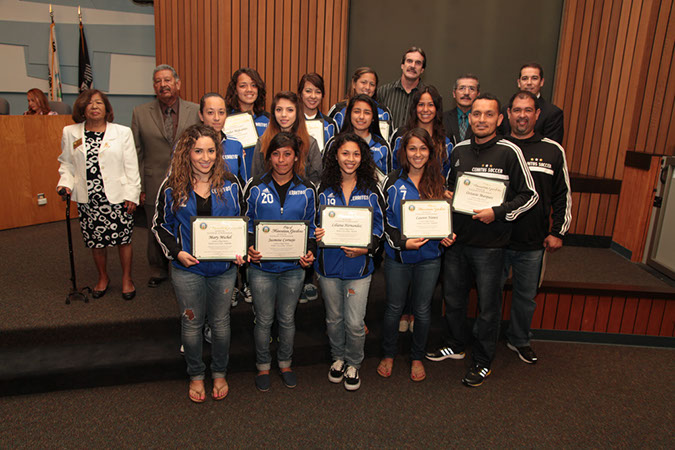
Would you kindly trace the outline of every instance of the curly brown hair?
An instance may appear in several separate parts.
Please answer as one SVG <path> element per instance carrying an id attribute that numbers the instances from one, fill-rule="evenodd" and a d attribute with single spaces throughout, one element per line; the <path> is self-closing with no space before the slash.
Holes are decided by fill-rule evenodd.
<path id="1" fill-rule="evenodd" d="M 244 74 L 250 77 L 253 81 L 258 89 L 258 95 L 253 106 L 253 111 L 256 116 L 261 114 L 265 111 L 266 95 L 266 87 L 264 82 L 259 74 L 255 69 L 246 67 L 239 69 L 233 73 L 227 88 L 225 98 L 227 107 L 231 110 L 238 112 L 240 112 L 239 100 L 237 95 L 236 88 L 238 81 L 240 75 Z"/>
<path id="2" fill-rule="evenodd" d="M 190 154 L 198 139 L 205 137 L 212 139 L 216 148 L 216 160 L 210 174 L 211 190 L 221 199 L 223 195 L 224 180 L 234 180 L 234 176 L 229 172 L 223 158 L 223 151 L 219 134 L 211 128 L 202 124 L 197 124 L 189 127 L 182 133 L 173 152 L 167 184 L 172 190 L 173 204 L 171 210 L 175 212 L 182 205 L 186 203 L 190 192 L 193 190 L 193 171 L 191 163 Z"/>

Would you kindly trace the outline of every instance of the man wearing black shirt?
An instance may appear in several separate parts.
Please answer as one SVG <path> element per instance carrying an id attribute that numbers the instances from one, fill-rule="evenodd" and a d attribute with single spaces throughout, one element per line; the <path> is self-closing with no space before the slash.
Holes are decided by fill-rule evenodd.
<path id="1" fill-rule="evenodd" d="M 536 363 L 537 357 L 530 345 L 530 328 L 536 305 L 535 298 L 539 284 L 544 250 L 552 252 L 562 247 L 562 238 L 568 230 L 571 222 L 571 193 L 564 149 L 558 143 L 535 132 L 535 124 L 540 115 L 537 98 L 530 91 L 519 91 L 510 98 L 508 111 L 511 133 L 507 138 L 520 147 L 533 177 L 539 198 L 538 204 L 524 214 L 514 222 L 510 243 L 506 255 L 503 279 L 505 281 L 511 269 L 513 286 L 510 324 L 506 333 L 508 341 L 507 346 L 518 354 L 521 360 L 530 364 Z M 552 211 L 552 227 L 549 227 L 551 209 Z"/>
<path id="2" fill-rule="evenodd" d="M 446 308 L 446 318 L 449 334 L 444 345 L 436 351 L 425 356 L 432 361 L 440 361 L 447 358 L 463 359 L 467 342 L 466 327 L 466 315 L 469 295 L 474 279 L 477 287 L 479 311 L 473 331 L 475 339 L 472 352 L 473 364 L 462 380 L 465 386 L 478 387 L 491 372 L 490 367 L 495 354 L 501 318 L 502 290 L 502 278 L 505 250 L 510 238 L 512 221 L 534 206 L 538 199 L 533 180 L 521 151 L 517 146 L 497 135 L 497 128 L 503 117 L 500 113 L 499 99 L 489 94 L 481 94 L 474 100 L 469 120 L 474 136 L 458 144 L 451 153 L 451 169 L 448 175 L 448 189 L 455 194 L 457 182 L 466 186 L 477 182 L 476 176 L 494 184 L 507 183 L 504 200 L 492 207 L 473 209 L 472 213 L 452 212 L 453 231 L 456 235 L 455 243 L 445 251 L 443 265 L 443 295 Z M 460 178 L 461 174 L 469 174 L 473 177 Z"/>

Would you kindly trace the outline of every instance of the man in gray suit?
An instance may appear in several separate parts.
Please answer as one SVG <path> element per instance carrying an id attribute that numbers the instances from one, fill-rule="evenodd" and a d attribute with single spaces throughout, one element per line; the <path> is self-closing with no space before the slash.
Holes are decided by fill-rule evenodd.
<path id="1" fill-rule="evenodd" d="M 148 287 L 156 287 L 168 277 L 168 261 L 163 254 L 151 230 L 153 217 L 155 213 L 155 204 L 159 188 L 165 177 L 170 164 L 173 147 L 183 131 L 191 125 L 199 123 L 199 108 L 197 104 L 182 100 L 179 96 L 181 81 L 174 68 L 168 65 L 163 64 L 156 67 L 153 72 L 153 85 L 157 100 L 133 108 L 132 130 L 138 155 L 141 178 L 141 194 L 140 201 L 144 208 L 148 222 L 148 242 L 147 255 L 151 270 L 151 277 L 148 283 Z"/>

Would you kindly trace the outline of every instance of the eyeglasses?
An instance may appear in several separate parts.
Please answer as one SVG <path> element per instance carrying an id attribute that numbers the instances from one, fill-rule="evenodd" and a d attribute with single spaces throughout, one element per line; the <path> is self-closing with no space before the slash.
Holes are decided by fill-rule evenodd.
<path id="1" fill-rule="evenodd" d="M 474 86 L 461 85 L 456 88 L 456 91 L 463 91 L 476 92 L 477 90 L 478 89 Z"/>

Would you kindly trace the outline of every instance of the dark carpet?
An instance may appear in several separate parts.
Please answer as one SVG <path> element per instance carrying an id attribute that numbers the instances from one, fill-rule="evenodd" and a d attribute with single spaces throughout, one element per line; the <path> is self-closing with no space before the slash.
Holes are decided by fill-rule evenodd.
<path id="1" fill-rule="evenodd" d="M 362 388 L 353 393 L 327 381 L 327 364 L 298 367 L 299 387 L 290 391 L 273 375 L 271 392 L 261 394 L 254 389 L 252 371 L 229 374 L 230 394 L 224 401 L 194 405 L 187 398 L 187 381 L 162 381 L 119 386 L 0 398 L 0 448 L 211 448 L 215 447 L 334 448 L 378 447 L 427 448 L 674 448 L 673 421 L 675 355 L 672 349 L 662 349 L 547 342 L 534 343 L 541 360 L 533 367 L 520 362 L 515 354 L 500 345 L 492 374 L 480 388 L 469 389 L 459 383 L 468 361 L 426 362 L 428 379 L 418 384 L 408 380 L 408 363 L 397 357 L 392 378 L 384 380 L 375 373 L 377 358 L 367 358 L 362 369 Z"/>

